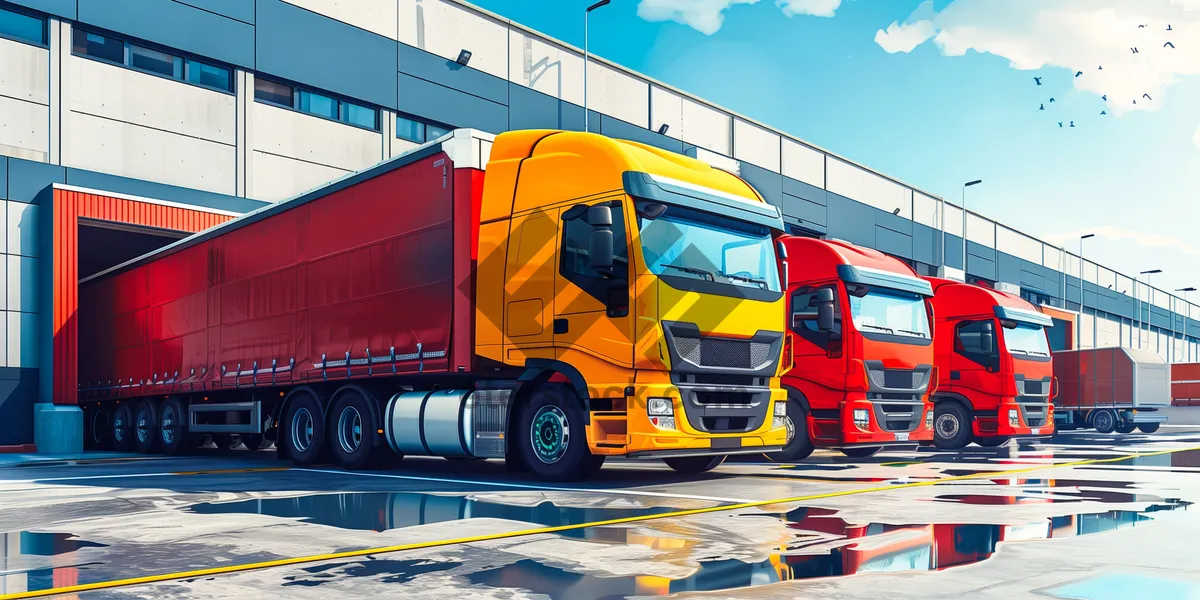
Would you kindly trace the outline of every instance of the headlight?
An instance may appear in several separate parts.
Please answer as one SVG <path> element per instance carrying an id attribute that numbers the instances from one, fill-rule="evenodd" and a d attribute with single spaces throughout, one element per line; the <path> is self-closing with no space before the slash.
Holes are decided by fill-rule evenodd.
<path id="1" fill-rule="evenodd" d="M 1009 416 L 1008 420 L 1011 427 L 1015 427 L 1019 426 L 1019 415 L 1017 409 L 1011 409 L 1009 412 Z"/>
<path id="2" fill-rule="evenodd" d="M 667 430 L 676 430 L 674 417 L 651 416 L 649 420 L 656 428 Z"/>
<path id="3" fill-rule="evenodd" d="M 779 417 L 786 416 L 786 401 L 779 401 L 774 403 L 774 416 Z"/>
<path id="4" fill-rule="evenodd" d="M 925 427 L 928 429 L 932 429 L 934 424 L 934 411 L 930 409 L 931 410 L 927 410 L 925 417 Z"/>
<path id="5" fill-rule="evenodd" d="M 647 411 L 650 416 L 673 416 L 673 403 L 671 398 L 648 398 Z"/>
<path id="6" fill-rule="evenodd" d="M 853 409 L 853 421 L 855 425 L 861 429 L 866 429 L 869 425 L 869 411 L 866 409 Z"/>
<path id="7" fill-rule="evenodd" d="M 794 424 L 790 418 L 786 416 L 774 416 L 772 426 L 774 428 L 784 427 L 786 431 L 786 438 L 785 445 L 791 443 L 795 435 L 795 428 Z"/>

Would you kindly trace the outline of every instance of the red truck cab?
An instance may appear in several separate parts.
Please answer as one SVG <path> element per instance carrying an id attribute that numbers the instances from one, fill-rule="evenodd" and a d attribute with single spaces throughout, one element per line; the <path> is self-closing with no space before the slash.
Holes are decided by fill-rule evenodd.
<path id="1" fill-rule="evenodd" d="M 933 301 L 936 362 L 941 377 L 933 399 L 935 406 L 934 443 L 941 449 L 959 449 L 974 441 L 984 446 L 999 446 L 1013 438 L 1049 437 L 1054 431 L 1053 408 L 1050 402 L 1055 384 L 1046 328 L 1052 325 L 1052 319 L 1018 296 L 982 286 L 945 279 L 929 278 L 934 291 Z"/>
<path id="2" fill-rule="evenodd" d="M 932 407 L 928 398 L 937 381 L 930 319 L 926 300 L 932 296 L 932 287 L 904 263 L 883 253 L 836 240 L 783 236 L 779 241 L 787 256 L 788 332 L 785 343 L 782 383 L 788 394 L 787 414 L 795 430 L 791 441 L 782 451 L 770 455 L 775 461 L 790 462 L 806 458 L 815 447 L 837 448 L 850 457 L 866 457 L 886 446 L 905 445 L 932 439 Z"/>

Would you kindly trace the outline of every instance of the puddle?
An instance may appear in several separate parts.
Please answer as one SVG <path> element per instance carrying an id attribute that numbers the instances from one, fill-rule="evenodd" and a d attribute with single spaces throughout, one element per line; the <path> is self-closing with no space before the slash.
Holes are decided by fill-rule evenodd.
<path id="1" fill-rule="evenodd" d="M 224 503 L 204 503 L 191 506 L 188 510 L 200 514 L 257 514 L 288 518 L 297 518 L 306 522 L 347 529 L 379 531 L 472 518 L 495 518 L 539 524 L 545 526 L 559 526 L 678 511 L 672 507 L 560 507 L 547 500 L 532 507 L 471 499 L 460 496 L 441 496 L 417 493 L 365 492 L 321 494 L 290 498 L 266 498 Z M 562 536 L 588 539 L 595 529 L 561 531 Z"/>
<path id="2" fill-rule="evenodd" d="M 1059 598 L 1078 600 L 1125 600 L 1129 598 L 1153 598 L 1161 600 L 1185 600 L 1200 597 L 1200 584 L 1163 578 L 1148 574 L 1132 573 L 1110 573 L 1086 579 L 1048 590 L 1049 595 Z"/>
<path id="3" fill-rule="evenodd" d="M 1044 488 L 1042 489 L 1027 489 L 1016 495 L 962 494 L 938 495 L 933 500 L 937 502 L 951 502 L 975 505 L 1005 505 L 1080 502 L 1088 501 L 1114 504 L 1118 503 L 1157 502 L 1164 501 L 1160 496 L 1119 492 L 1107 490 L 1085 490 Z"/>
<path id="4" fill-rule="evenodd" d="M 374 559 L 347 565 L 341 564 L 324 564 L 300 569 L 311 575 L 285 577 L 284 587 L 291 586 L 316 587 L 335 580 L 341 575 L 349 577 L 371 577 L 382 576 L 377 580 L 383 583 L 401 584 L 410 582 L 418 575 L 454 569 L 462 564 L 457 562 L 441 562 L 418 559 L 410 560 Z M 337 574 L 327 572 L 337 567 L 345 567 Z"/>
<path id="5" fill-rule="evenodd" d="M 0 593 L 45 589 L 78 583 L 80 571 L 100 563 L 72 563 L 70 554 L 85 548 L 103 548 L 107 545 L 78 539 L 72 533 L 16 532 L 0 533 Z M 47 568 L 47 561 L 52 565 Z"/>

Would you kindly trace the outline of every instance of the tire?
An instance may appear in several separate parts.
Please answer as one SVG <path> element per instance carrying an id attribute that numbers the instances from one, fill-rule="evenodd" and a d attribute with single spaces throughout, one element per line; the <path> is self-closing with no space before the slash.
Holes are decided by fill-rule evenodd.
<path id="1" fill-rule="evenodd" d="M 843 448 L 839 451 L 846 456 L 852 458 L 868 458 L 878 453 L 882 448 L 877 446 L 875 447 L 861 447 Z"/>
<path id="2" fill-rule="evenodd" d="M 1150 434 L 1154 433 L 1158 431 L 1161 423 L 1153 422 L 1155 423 L 1145 423 L 1137 425 L 1137 429 L 1141 432 L 1146 434 Z"/>
<path id="3" fill-rule="evenodd" d="M 349 388 L 339 392 L 328 416 L 326 443 L 338 465 L 349 470 L 358 470 L 367 467 L 371 462 L 372 455 L 376 448 L 377 429 L 371 400 L 366 397 L 364 393 L 355 388 Z"/>
<path id="4" fill-rule="evenodd" d="M 584 428 L 584 416 L 580 401 L 571 389 L 561 384 L 542 384 L 532 392 L 520 413 L 521 418 L 517 433 L 516 446 L 523 462 L 534 476 L 541 480 L 558 482 L 579 480 L 595 473 L 595 460 L 590 453 Z"/>
<path id="5" fill-rule="evenodd" d="M 1122 423 L 1115 428 L 1115 431 L 1120 434 L 1129 434 L 1133 432 L 1137 428 L 1136 424 L 1132 423 Z"/>
<path id="6" fill-rule="evenodd" d="M 310 466 L 316 463 L 324 449 L 325 431 L 325 415 L 317 398 L 310 393 L 298 393 L 289 405 L 286 417 L 280 432 L 284 434 L 283 443 L 287 446 L 287 450 L 294 463 L 300 466 Z"/>
<path id="7" fill-rule="evenodd" d="M 1108 410 L 1099 410 L 1090 418 L 1096 431 L 1103 434 L 1108 434 L 1114 432 L 1117 426 L 1117 416 L 1114 411 Z"/>
<path id="8" fill-rule="evenodd" d="M 781 451 L 767 454 L 767 458 L 777 463 L 791 463 L 798 462 L 810 456 L 815 448 L 809 435 L 808 422 L 808 412 L 803 403 L 797 399 L 789 397 L 786 403 L 787 416 L 793 424 L 794 434 L 793 439 Z"/>
<path id="9" fill-rule="evenodd" d="M 238 445 L 241 437 L 237 434 L 211 434 L 211 440 L 216 448 L 224 451 L 229 450 Z"/>
<path id="10" fill-rule="evenodd" d="M 970 442 L 972 435 L 971 421 L 966 409 L 961 403 L 953 401 L 943 401 L 935 405 L 934 434 L 934 442 L 939 449 L 948 450 L 955 450 L 963 448 Z"/>
<path id="11" fill-rule="evenodd" d="M 157 403 L 147 398 L 140 401 L 134 410 L 133 430 L 134 434 L 133 439 L 135 448 L 138 452 L 146 454 L 158 451 L 160 447 L 159 410 Z"/>
<path id="12" fill-rule="evenodd" d="M 664 461 L 667 465 L 677 472 L 685 474 L 697 474 L 710 471 L 721 465 L 728 456 L 722 455 L 717 456 L 704 456 L 665 458 Z"/>
<path id="13" fill-rule="evenodd" d="M 993 448 L 1001 446 L 1008 442 L 1011 438 L 1007 436 L 989 436 L 985 437 L 976 437 L 974 442 L 983 447 Z"/>
<path id="14" fill-rule="evenodd" d="M 194 435 L 187 430 L 187 409 L 183 402 L 177 397 L 172 397 L 165 400 L 159 408 L 158 433 L 161 443 L 163 452 L 168 455 L 180 455 L 195 447 Z"/>
<path id="15" fill-rule="evenodd" d="M 87 420 L 85 428 L 85 448 L 93 450 L 105 450 L 111 447 L 112 441 L 112 421 L 113 411 L 107 407 L 97 406 L 86 414 Z"/>
<path id="16" fill-rule="evenodd" d="M 247 451 L 255 451 L 264 450 L 271 447 L 272 442 L 265 437 L 264 434 L 239 434 L 240 441 Z"/>
<path id="17" fill-rule="evenodd" d="M 128 452 L 134 450 L 134 433 L 133 428 L 134 416 L 132 407 L 129 402 L 118 404 L 113 413 L 111 436 L 114 449 L 124 452 Z"/>

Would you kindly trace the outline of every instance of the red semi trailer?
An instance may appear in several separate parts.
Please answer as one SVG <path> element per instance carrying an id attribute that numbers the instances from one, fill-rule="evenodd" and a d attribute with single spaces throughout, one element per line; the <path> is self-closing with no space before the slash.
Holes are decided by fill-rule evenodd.
<path id="1" fill-rule="evenodd" d="M 778 211 L 735 175 L 657 148 L 578 132 L 518 131 L 495 137 L 459 129 L 451 135 L 313 192 L 261 209 L 80 282 L 79 375 L 87 442 L 146 452 L 180 453 L 195 445 L 197 435 L 240 435 L 250 448 L 275 439 L 279 451 L 304 466 L 328 455 L 345 468 L 363 467 L 379 450 L 454 458 L 501 458 L 546 480 L 576 479 L 595 473 L 607 455 L 660 459 L 681 472 L 708 471 L 730 454 L 778 451 L 788 439 L 783 397 L 777 378 L 783 334 L 783 303 L 774 235 L 783 227 Z"/>

